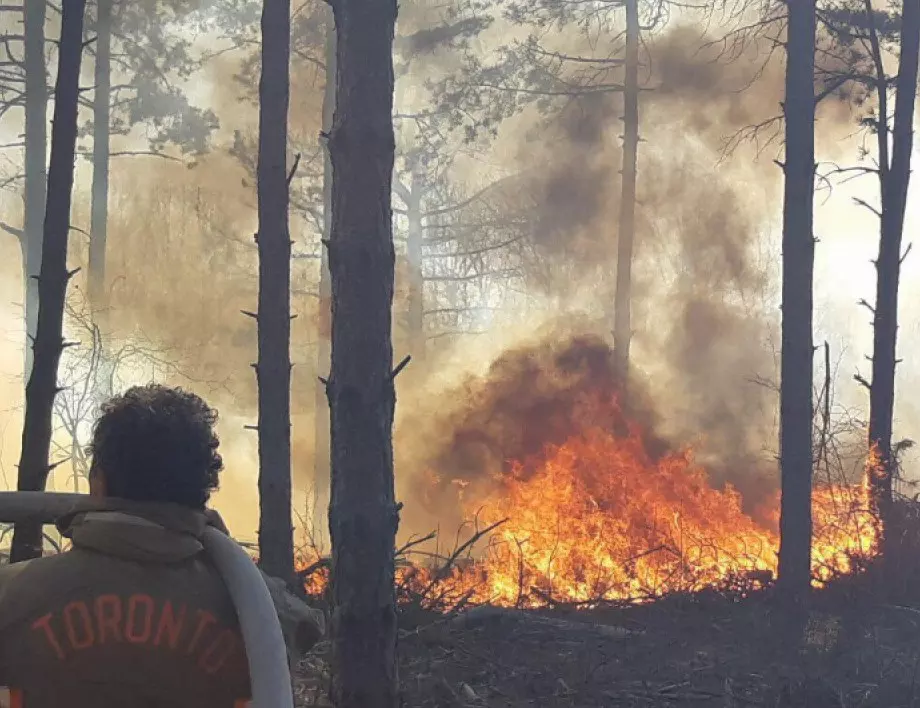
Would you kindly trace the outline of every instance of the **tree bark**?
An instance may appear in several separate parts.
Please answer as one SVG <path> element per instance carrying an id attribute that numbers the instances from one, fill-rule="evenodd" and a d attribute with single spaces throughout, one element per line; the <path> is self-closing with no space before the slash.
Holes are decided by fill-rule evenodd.
<path id="1" fill-rule="evenodd" d="M 24 381 L 28 381 L 31 372 L 38 314 L 38 277 L 41 265 L 43 232 L 47 184 L 47 106 L 48 102 L 47 75 L 44 52 L 45 44 L 46 3 L 23 1 L 25 76 L 25 141 L 24 222 L 21 246 L 23 268 L 24 314 L 27 335 L 24 350 Z"/>
<path id="2" fill-rule="evenodd" d="M 782 489 L 778 583 L 790 598 L 804 598 L 810 588 L 810 556 L 812 529 L 811 501 L 812 489 L 813 276 L 814 264 L 813 208 L 815 163 L 814 154 L 814 124 L 815 114 L 814 73 L 816 24 L 815 0 L 790 0 L 788 4 L 787 54 L 784 110 L 785 120 L 785 176 L 783 213 L 781 375 L 780 404 L 780 461 Z"/>
<path id="3" fill-rule="evenodd" d="M 33 366 L 26 389 L 25 411 L 17 489 L 21 491 L 43 491 L 48 478 L 53 406 L 57 391 L 57 370 L 63 346 L 62 329 L 67 284 L 71 276 L 67 269 L 67 255 L 77 130 L 77 114 L 85 0 L 73 0 L 63 4 L 62 13 L 51 149 L 41 266 L 38 283 L 40 304 L 36 329 Z M 15 527 L 11 551 L 11 563 L 37 557 L 42 553 L 41 524 L 29 523 Z"/>
<path id="4" fill-rule="evenodd" d="M 319 324 L 317 338 L 317 370 L 323 378 L 328 377 L 331 352 L 331 306 L 332 294 L 327 245 L 330 239 L 332 222 L 332 164 L 328 147 L 328 136 L 332 128 L 335 105 L 336 43 L 334 18 L 331 9 L 327 17 L 325 43 L 325 83 L 322 108 L 324 143 L 323 198 L 323 228 L 320 265 L 319 302 Z M 315 416 L 314 491 L 315 497 L 314 528 L 321 537 L 328 527 L 328 514 L 330 479 L 330 428 L 329 407 L 325 387 L 320 384 L 315 390 Z"/>
<path id="5" fill-rule="evenodd" d="M 631 295 L 632 265 L 635 235 L 635 218 L 639 129 L 639 89 L 638 80 L 640 29 L 638 0 L 626 0 L 626 37 L 623 123 L 624 127 L 621 194 L 619 220 L 613 337 L 614 341 L 614 363 L 622 385 L 626 385 L 629 363 L 629 353 L 632 334 L 631 315 Z"/>
<path id="6" fill-rule="evenodd" d="M 408 315 L 407 320 L 409 339 L 409 351 L 416 365 L 424 360 L 426 342 L 424 324 L 424 296 L 423 251 L 424 230 L 422 220 L 422 203 L 423 183 L 419 168 L 412 170 L 406 203 L 408 227 L 407 236 L 408 283 Z"/>
<path id="7" fill-rule="evenodd" d="M 887 81 L 880 60 L 876 66 L 880 106 L 878 119 L 879 173 L 882 209 L 881 213 L 879 251 L 876 263 L 877 280 L 870 399 L 869 438 L 872 464 L 869 470 L 870 488 L 881 519 L 884 544 L 886 523 L 890 518 L 894 476 L 896 472 L 892 451 L 892 432 L 895 384 L 899 275 L 902 258 L 901 248 L 913 143 L 913 121 L 920 52 L 920 4 L 915 0 L 905 0 L 902 5 L 901 48 L 896 90 L 890 161 L 888 157 L 889 137 L 886 89 Z M 866 6 L 871 19 L 872 5 L 868 0 Z"/>
<path id="8" fill-rule="evenodd" d="M 257 179 L 259 228 L 256 237 L 259 257 L 258 330 L 258 361 L 255 367 L 258 387 L 259 485 L 260 500 L 259 551 L 261 568 L 267 573 L 291 583 L 294 579 L 291 473 L 290 383 L 291 379 L 290 343 L 290 271 L 291 247 L 288 210 L 289 198 L 286 159 L 289 100 L 290 0 L 264 0 L 261 24 L 262 42 Z"/>
<path id="9" fill-rule="evenodd" d="M 329 144 L 333 168 L 332 232 L 328 250 L 332 287 L 332 358 L 327 390 L 331 413 L 332 471 L 330 526 L 332 545 L 332 699 L 337 708 L 396 708 L 398 701 L 396 601 L 394 583 L 394 547 L 399 513 L 395 503 L 392 434 L 395 398 L 392 364 L 391 319 L 395 260 L 392 228 L 391 195 L 395 145 L 392 117 L 394 82 L 392 49 L 397 8 L 395 0 L 333 0 L 337 38 L 336 109 Z"/>
<path id="10" fill-rule="evenodd" d="M 105 282 L 105 265 L 107 229 L 110 162 L 111 53 L 113 0 L 98 0 L 95 49 L 93 120 L 93 174 L 91 192 L 91 216 L 88 270 L 88 290 L 90 302 L 95 310 L 104 308 Z"/>

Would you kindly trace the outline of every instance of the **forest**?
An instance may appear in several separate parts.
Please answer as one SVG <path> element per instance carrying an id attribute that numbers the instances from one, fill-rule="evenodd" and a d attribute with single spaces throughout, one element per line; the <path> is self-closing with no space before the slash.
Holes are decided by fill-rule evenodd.
<path id="1" fill-rule="evenodd" d="M 103 401 L 132 385 L 156 381 L 195 391 L 219 409 L 224 472 L 213 505 L 262 570 L 329 619 L 327 636 L 298 661 L 293 677 L 297 705 L 345 708 L 711 706 L 908 707 L 920 702 L 920 482 L 914 443 L 920 408 L 911 392 L 920 381 L 920 266 L 910 247 L 920 213 L 910 188 L 920 57 L 920 0 L 93 0 L 8 0 L 0 5 L 0 315 L 5 323 L 0 355 L 0 490 L 87 493 L 92 425 Z M 0 560 L 13 563 L 68 549 L 48 519 L 17 516 L 0 500 Z"/>

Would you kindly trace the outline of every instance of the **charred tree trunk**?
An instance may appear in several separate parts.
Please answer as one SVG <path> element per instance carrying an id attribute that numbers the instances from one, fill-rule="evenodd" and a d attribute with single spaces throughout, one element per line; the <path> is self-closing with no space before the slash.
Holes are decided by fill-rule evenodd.
<path id="1" fill-rule="evenodd" d="M 791 598 L 804 598 L 810 586 L 810 556 L 812 529 L 811 505 L 813 456 L 812 449 L 813 402 L 812 395 L 813 359 L 813 280 L 814 258 L 813 211 L 815 165 L 814 156 L 814 124 L 815 114 L 814 71 L 816 23 L 815 0 L 790 0 L 788 4 L 787 55 L 784 110 L 785 122 L 784 206 L 783 211 L 781 377 L 780 402 L 780 461 L 782 486 L 779 561 L 779 584 Z"/>
<path id="2" fill-rule="evenodd" d="M 640 29 L 638 0 L 626 0 L 626 45 L 623 118 L 624 128 L 621 195 L 619 219 L 613 337 L 614 341 L 614 361 L 622 386 L 626 385 L 628 373 L 630 344 L 632 335 L 631 314 L 631 296 L 632 264 L 634 248 L 638 145 L 639 141 L 639 89 L 638 80 Z"/>
<path id="3" fill-rule="evenodd" d="M 255 367 L 258 386 L 259 485 L 260 503 L 259 544 L 260 565 L 266 573 L 292 583 L 294 579 L 292 508 L 290 396 L 291 367 L 290 354 L 290 276 L 291 246 L 288 214 L 289 198 L 286 162 L 289 95 L 290 0 L 264 0 L 261 24 L 262 39 L 257 180 L 258 184 L 258 232 L 256 237 L 259 257 L 258 330 L 258 361 Z"/>
<path id="4" fill-rule="evenodd" d="M 113 0 L 98 0 L 95 49 L 93 120 L 93 175 L 91 191 L 91 218 L 88 269 L 88 290 L 90 302 L 95 310 L 104 306 L 105 282 L 105 265 L 107 230 L 110 162 L 111 53 Z"/>
<path id="5" fill-rule="evenodd" d="M 890 517 L 894 476 L 896 472 L 892 451 L 892 424 L 894 407 L 899 278 L 902 259 L 901 248 L 913 143 L 913 121 L 920 51 L 920 4 L 915 0 L 906 0 L 902 5 L 901 46 L 896 93 L 890 160 L 888 149 L 889 133 L 887 123 L 889 116 L 886 93 L 887 83 L 879 49 L 876 55 L 879 102 L 878 130 L 879 172 L 882 209 L 878 258 L 876 262 L 877 280 L 870 399 L 869 442 L 873 463 L 869 471 L 873 499 L 883 523 L 883 543 L 887 535 L 884 528 Z M 871 23 L 872 2 L 865 0 Z M 873 40 L 873 52 L 878 40 Z"/>
<path id="6" fill-rule="evenodd" d="M 325 50 L 325 83 L 322 108 L 324 147 L 323 196 L 323 235 L 321 247 L 319 295 L 319 324 L 317 336 L 317 369 L 324 377 L 328 375 L 331 352 L 331 306 L 332 294 L 327 245 L 331 234 L 332 218 L 332 164 L 328 147 L 328 136 L 331 131 L 335 106 L 336 44 L 334 17 L 330 9 L 326 25 Z M 328 514 L 330 479 L 330 429 L 329 406 L 324 385 L 316 387 L 315 408 L 314 485 L 315 500 L 314 526 L 319 535 L 328 527 Z"/>
<path id="7" fill-rule="evenodd" d="M 407 235 L 408 284 L 408 316 L 407 320 L 409 339 L 409 351 L 415 362 L 423 362 L 426 344 L 424 326 L 424 296 L 423 251 L 424 230 L 422 220 L 422 198 L 423 188 L 422 179 L 418 169 L 413 169 L 406 202 L 408 228 Z"/>
<path id="8" fill-rule="evenodd" d="M 332 545 L 332 699 L 337 708 L 394 708 L 398 705 L 397 636 L 393 554 L 399 514 L 395 503 L 392 437 L 395 391 L 392 368 L 391 314 L 394 284 L 394 254 L 391 201 L 395 146 L 392 118 L 394 83 L 392 52 L 397 6 L 395 0 L 333 0 L 337 38 L 336 108 L 329 146 L 333 167 L 333 217 L 328 259 L 332 278 L 332 357 L 327 389 L 331 413 L 332 467 L 330 526 Z"/>
<path id="9" fill-rule="evenodd" d="M 63 2 L 56 85 L 42 262 L 38 281 L 40 303 L 34 348 L 34 362 L 26 389 L 25 411 L 17 490 L 22 491 L 43 491 L 48 478 L 53 406 L 57 391 L 57 370 L 63 346 L 62 329 L 67 284 L 71 276 L 67 269 L 67 255 L 77 130 L 77 114 L 85 0 Z M 41 524 L 30 523 L 17 526 L 14 532 L 10 561 L 15 562 L 40 556 L 42 549 Z"/>
<path id="10" fill-rule="evenodd" d="M 47 106 L 48 102 L 47 75 L 44 52 L 45 44 L 46 3 L 23 0 L 25 75 L 25 140 L 24 225 L 20 243 L 23 263 L 24 315 L 27 336 L 24 348 L 24 382 L 29 380 L 32 364 L 38 316 L 38 277 L 41 264 L 47 181 Z"/>

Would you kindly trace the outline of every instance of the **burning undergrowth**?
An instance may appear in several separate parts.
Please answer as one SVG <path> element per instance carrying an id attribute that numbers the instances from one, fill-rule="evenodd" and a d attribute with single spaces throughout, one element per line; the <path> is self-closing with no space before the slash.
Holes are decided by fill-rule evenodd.
<path id="1" fill-rule="evenodd" d="M 477 519 L 470 532 L 459 536 L 454 553 L 420 552 L 427 537 L 410 541 L 399 553 L 398 579 L 403 598 L 438 610 L 479 603 L 526 607 L 648 600 L 668 594 L 709 589 L 755 588 L 771 581 L 777 566 L 779 493 L 757 502 L 764 512 L 756 518 L 745 512 L 742 495 L 731 482 L 715 487 L 690 448 L 672 444 L 655 433 L 656 417 L 640 382 L 631 381 L 626 393 L 614 374 L 610 349 L 599 336 L 578 336 L 507 352 L 493 363 L 485 377 L 471 379 L 446 399 L 457 404 L 419 426 L 419 434 L 440 442 L 422 463 L 413 503 L 428 512 L 431 526 L 452 518 Z M 875 526 L 861 487 L 823 487 L 815 488 L 813 565 L 817 584 L 855 569 L 874 552 Z"/>

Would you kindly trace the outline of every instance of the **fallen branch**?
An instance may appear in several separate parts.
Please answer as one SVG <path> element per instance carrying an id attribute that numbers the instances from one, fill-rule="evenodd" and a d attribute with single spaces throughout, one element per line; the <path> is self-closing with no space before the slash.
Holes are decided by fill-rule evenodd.
<path id="1" fill-rule="evenodd" d="M 296 575 L 301 582 L 305 581 L 318 571 L 324 569 L 331 569 L 331 557 L 322 557 L 302 570 L 297 571 Z"/>
<path id="2" fill-rule="evenodd" d="M 507 522 L 509 518 L 505 518 L 493 523 L 486 527 L 477 531 L 465 542 L 457 547 L 453 553 L 449 556 L 444 564 L 437 572 L 429 585 L 428 590 L 430 590 L 433 585 L 447 577 L 459 557 L 487 534 L 499 526 Z"/>
<path id="3" fill-rule="evenodd" d="M 394 552 L 394 556 L 398 559 L 406 555 L 409 550 L 429 541 L 435 539 L 437 535 L 437 531 L 433 531 L 422 537 L 413 537 L 405 544 Z"/>

